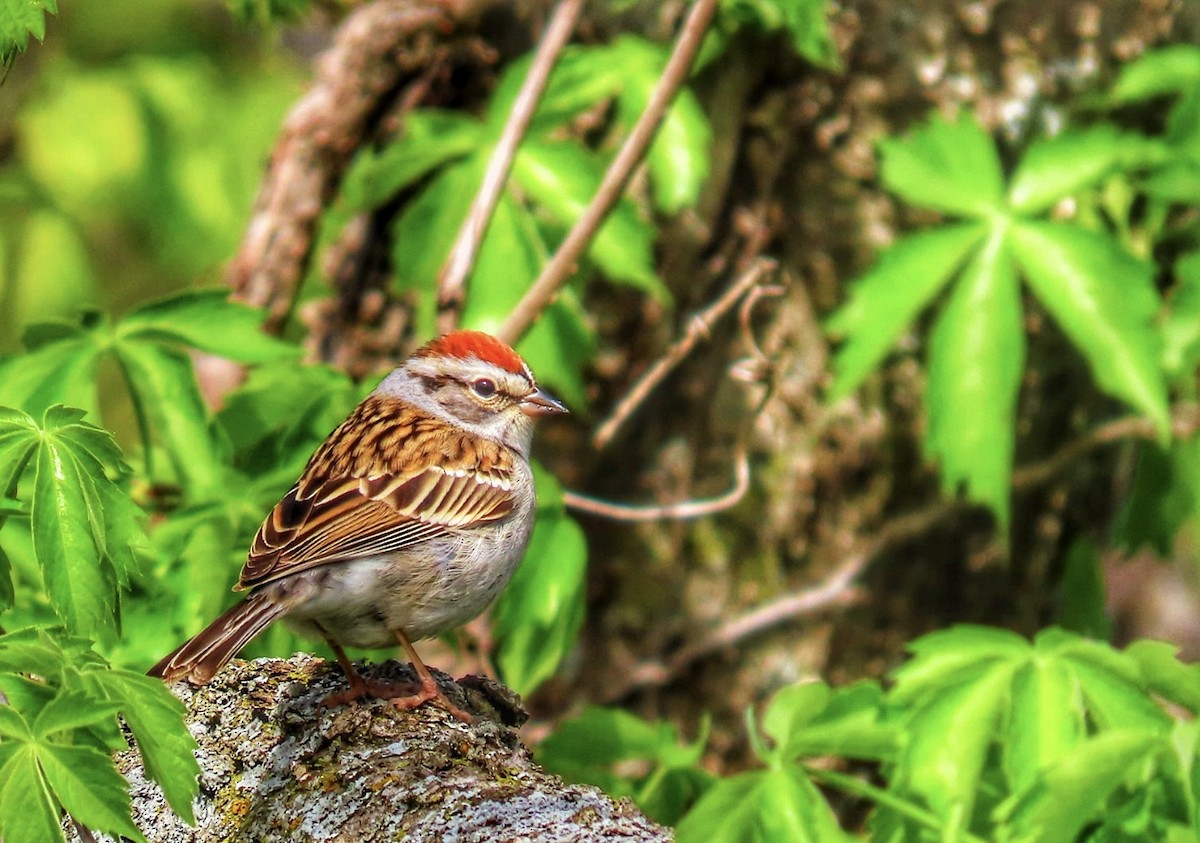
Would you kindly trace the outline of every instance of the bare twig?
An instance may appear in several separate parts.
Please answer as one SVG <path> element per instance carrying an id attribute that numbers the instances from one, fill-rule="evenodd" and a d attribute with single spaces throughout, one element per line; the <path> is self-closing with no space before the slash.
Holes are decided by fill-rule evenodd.
<path id="1" fill-rule="evenodd" d="M 712 653 L 735 646 L 745 639 L 801 616 L 810 615 L 831 607 L 848 605 L 859 598 L 853 582 L 870 561 L 871 555 L 863 553 L 851 557 L 815 586 L 768 601 L 712 630 L 698 641 L 682 648 L 665 661 L 643 662 L 629 671 L 625 682 L 610 689 L 602 702 L 613 703 L 642 688 L 662 686 L 674 680 L 693 664 Z"/>
<path id="2" fill-rule="evenodd" d="M 497 333 L 501 339 L 512 344 L 526 331 L 569 279 L 576 264 L 602 222 L 621 196 L 636 166 L 642 159 L 664 116 L 667 108 L 686 78 L 694 57 L 713 17 L 717 0 L 696 0 L 690 10 L 662 75 L 649 99 L 648 104 L 607 170 L 593 199 L 529 290 L 517 305 Z"/>
<path id="3" fill-rule="evenodd" d="M 662 505 L 632 505 L 612 503 L 578 493 L 564 491 L 564 504 L 574 511 L 616 520 L 642 522 L 667 519 L 683 520 L 704 517 L 733 507 L 743 498 L 749 487 L 750 476 L 749 461 L 744 447 L 739 446 L 736 458 L 735 478 L 733 487 L 719 496 Z"/>
<path id="4" fill-rule="evenodd" d="M 559 54 L 569 39 L 583 4 L 583 0 L 561 0 L 548 25 L 485 172 L 480 189 L 462 226 L 438 281 L 439 330 L 444 333 L 454 329 L 465 295 L 464 290 L 466 282 L 509 174 L 519 145 L 531 121 Z"/>
<path id="5" fill-rule="evenodd" d="M 765 273 L 775 270 L 776 262 L 768 259 L 759 259 L 716 300 L 699 313 L 692 317 L 685 332 L 654 365 L 649 368 L 621 400 L 610 417 L 600 425 L 593 436 L 593 446 L 601 450 L 610 443 L 618 430 L 666 376 L 680 364 L 700 341 L 708 338 L 711 325 L 732 309 L 736 303 L 754 287 Z"/>
<path id="6" fill-rule="evenodd" d="M 947 519 L 977 509 L 976 505 L 962 499 L 940 499 L 922 508 L 895 517 L 882 524 L 870 546 L 850 556 L 823 580 L 814 586 L 769 600 L 726 622 L 702 636 L 696 643 L 683 647 L 667 659 L 642 662 L 627 672 L 628 681 L 609 690 L 604 702 L 614 702 L 639 689 L 664 685 L 674 680 L 693 664 L 717 651 L 733 647 L 747 639 L 779 625 L 832 607 L 853 603 L 858 595 L 853 582 L 875 558 L 888 549 L 919 537 Z M 1049 480 L 1075 460 L 1094 448 L 1132 438 L 1155 439 L 1154 425 L 1143 417 L 1126 417 L 1103 424 L 1061 448 L 1047 459 L 1018 468 L 1013 474 L 1013 489 L 1033 488 Z M 1200 406 L 1186 405 L 1176 408 L 1172 421 L 1173 433 L 1181 439 L 1200 431 Z"/>

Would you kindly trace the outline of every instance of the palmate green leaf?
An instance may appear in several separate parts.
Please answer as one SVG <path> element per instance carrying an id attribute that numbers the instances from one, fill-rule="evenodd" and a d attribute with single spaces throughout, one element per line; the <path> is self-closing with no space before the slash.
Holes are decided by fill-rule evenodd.
<path id="1" fill-rule="evenodd" d="M 1112 125 L 1104 124 L 1082 130 L 1067 132 L 1056 137 L 1036 142 L 1023 155 L 1012 178 L 1008 193 L 1009 206 L 1016 212 L 1027 215 L 1035 215 L 1046 211 L 1061 199 L 1094 186 L 1122 165 L 1147 153 L 1147 141 L 1139 135 L 1121 133 Z"/>
<path id="2" fill-rule="evenodd" d="M 848 838 L 839 826 L 827 802 L 800 767 L 790 767 L 746 773 L 718 781 L 704 794 L 678 825 L 676 840 L 681 843 L 743 843 L 747 841 L 788 841 L 794 843 L 834 843 Z"/>
<path id="3" fill-rule="evenodd" d="M 1105 733 L 1078 744 L 1040 773 L 1003 813 L 1004 840 L 1025 843 L 1053 843 L 1077 839 L 1081 830 L 1101 816 L 1108 797 L 1124 783 L 1135 779 L 1139 767 L 1166 748 L 1163 736 L 1134 729 L 1122 729 Z"/>
<path id="4" fill-rule="evenodd" d="M 610 45 L 576 45 L 567 45 L 559 56 L 530 126 L 530 135 L 543 135 L 603 101 L 618 94 L 624 82 L 624 69 L 614 60 Z M 503 76 L 489 105 L 488 122 L 492 126 L 507 119 L 519 82 L 510 88 L 505 87 L 505 80 Z M 530 60 L 525 58 L 512 64 L 504 73 L 513 72 L 522 82 Z"/>
<path id="5" fill-rule="evenodd" d="M 889 701 L 902 705 L 913 705 L 925 698 L 936 696 L 942 687 L 960 682 L 968 676 L 1001 661 L 1027 659 L 1032 653 L 1030 642 L 1009 630 L 973 625 L 957 625 L 951 628 L 927 634 L 909 643 L 908 648 L 914 656 L 893 673 L 894 684 L 888 695 Z"/>
<path id="6" fill-rule="evenodd" d="M 914 205 L 959 216 L 983 218 L 1002 210 L 1004 184 L 1000 161 L 993 141 L 973 118 L 963 114 L 953 124 L 936 115 L 927 123 L 906 137 L 886 139 L 880 143 L 881 163 L 881 178 L 887 188 Z"/>
<path id="7" fill-rule="evenodd" d="M 962 482 L 970 498 L 987 505 L 1004 527 L 1009 521 L 1010 479 L 1015 445 L 1016 405 L 1025 355 L 1019 284 L 1003 229 L 996 230 L 968 263 L 934 326 L 929 345 L 926 402 L 928 422 L 924 444 L 927 455 L 940 461 L 943 487 L 952 492 Z"/>
<path id="8" fill-rule="evenodd" d="M 35 746 L 27 743 L 0 744 L 0 820 L 0 838 L 7 843 L 47 843 L 64 840 L 60 824 L 60 809 L 38 762 Z"/>
<path id="9" fill-rule="evenodd" d="M 1039 300 L 1087 360 L 1099 387 L 1147 415 L 1165 440 L 1169 427 L 1166 387 L 1159 363 L 1159 345 L 1152 323 L 1159 303 L 1152 284 L 1152 267 L 1124 251 L 1112 238 L 1069 225 L 1024 221 L 1014 223 L 1011 231 L 1013 247 L 1022 271 Z"/>
<path id="10" fill-rule="evenodd" d="M 1178 44 L 1147 51 L 1137 59 L 1123 66 L 1109 95 L 1112 104 L 1121 104 L 1144 101 L 1165 95 L 1192 91 L 1200 81 L 1200 48 L 1193 44 Z"/>
<path id="11" fill-rule="evenodd" d="M 186 345 L 231 360 L 246 363 L 258 363 L 299 356 L 299 348 L 261 332 L 262 311 L 229 300 L 228 289 L 209 289 L 185 292 L 166 299 L 144 305 L 131 312 L 118 323 L 116 330 L 118 341 L 141 340 Z"/>
<path id="12" fill-rule="evenodd" d="M 121 669 L 91 670 L 85 676 L 85 681 L 98 697 L 104 698 L 119 706 L 124 719 L 133 733 L 147 775 L 159 784 L 168 802 L 175 813 L 190 823 L 194 821 L 192 802 L 198 791 L 199 767 L 193 754 L 197 745 L 184 723 L 185 707 L 158 679 Z"/>
<path id="13" fill-rule="evenodd" d="M 371 210 L 388 202 L 401 190 L 410 186 L 436 169 L 469 154 L 484 144 L 485 134 L 479 121 L 463 113 L 431 109 L 424 109 L 410 113 L 405 120 L 403 137 L 379 151 L 367 151 L 359 154 L 349 168 L 342 186 L 342 195 L 348 206 L 355 211 Z"/>
<path id="14" fill-rule="evenodd" d="M 918 233 L 897 242 L 882 253 L 877 264 L 853 284 L 848 301 L 831 316 L 827 324 L 828 331 L 845 339 L 833 360 L 835 378 L 830 390 L 830 400 L 837 400 L 854 391 L 883 358 L 902 332 L 958 270 L 970 251 L 986 235 L 987 227 L 977 224 L 960 224 Z"/>
<path id="15" fill-rule="evenodd" d="M 527 194 L 562 226 L 568 227 L 578 220 L 598 187 L 603 173 L 602 161 L 574 143 L 530 139 L 519 150 L 514 160 L 512 177 Z M 631 200 L 623 199 L 615 207 L 597 233 L 587 253 L 610 280 L 629 284 L 664 300 L 670 296 L 655 273 L 653 254 L 654 229 L 640 218 Z"/>
<path id="16" fill-rule="evenodd" d="M 6 60 L 16 52 L 23 52 L 27 49 L 29 35 L 33 35 L 39 42 L 45 39 L 46 13 L 57 14 L 57 0 L 0 0 L 0 59 Z"/>
<path id="17" fill-rule="evenodd" d="M 30 504 L 33 549 L 54 610 L 72 630 L 88 636 L 106 634 L 116 629 L 118 586 L 126 583 L 134 564 L 132 547 L 143 544 L 139 510 L 109 477 L 107 471 L 125 472 L 118 448 L 107 433 L 82 421 L 81 410 L 56 406 L 47 410 L 40 427 L 26 414 L 7 412 L 0 418 L 0 453 L 8 453 L 9 461 L 0 470 L 0 476 L 12 483 L 17 465 L 31 462 L 33 469 L 32 489 L 26 491 Z"/>

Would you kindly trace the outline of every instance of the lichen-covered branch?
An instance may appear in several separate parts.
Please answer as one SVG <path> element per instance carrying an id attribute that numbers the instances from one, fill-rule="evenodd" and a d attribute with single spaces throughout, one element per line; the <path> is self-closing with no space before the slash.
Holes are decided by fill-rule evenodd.
<path id="1" fill-rule="evenodd" d="M 536 766 L 511 725 L 525 717 L 514 694 L 487 680 L 454 682 L 440 673 L 437 679 L 456 703 L 477 714 L 475 723 L 467 726 L 434 705 L 403 713 L 381 699 L 327 708 L 320 701 L 331 692 L 344 689 L 344 679 L 337 666 L 303 654 L 287 660 L 271 659 L 232 663 L 209 685 L 195 690 L 182 683 L 174 688 L 188 706 L 189 727 L 199 743 L 201 792 L 195 803 L 197 827 L 189 828 L 166 807 L 158 787 L 145 778 L 136 751 L 123 752 L 118 764 L 131 783 L 135 819 L 151 843 L 286 843 L 412 841 L 495 841 L 529 839 L 544 841 L 669 841 L 671 832 L 652 823 L 627 801 L 615 802 L 593 787 L 568 785 Z M 367 675 L 390 679 L 411 678 L 408 666 L 390 662 L 367 669 Z"/>

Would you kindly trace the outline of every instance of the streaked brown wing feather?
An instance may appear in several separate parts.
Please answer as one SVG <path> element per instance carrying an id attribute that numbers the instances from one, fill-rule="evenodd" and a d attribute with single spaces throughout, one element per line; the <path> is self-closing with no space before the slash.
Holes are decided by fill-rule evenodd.
<path id="1" fill-rule="evenodd" d="M 274 508 L 257 531 L 237 588 L 254 588 L 291 574 L 336 561 L 399 551 L 446 532 L 504 518 L 513 508 L 512 488 L 513 462 L 511 453 L 497 444 L 461 438 L 442 440 L 442 450 L 430 449 L 428 437 L 406 437 L 428 420 L 415 418 L 407 406 L 381 399 L 367 399 L 312 457 L 301 479 Z M 361 459 L 364 452 L 388 444 L 383 474 L 367 475 L 368 470 L 381 464 Z M 424 445 L 419 451 L 405 450 L 408 441 Z M 446 472 L 442 465 L 457 465 L 462 471 Z"/>

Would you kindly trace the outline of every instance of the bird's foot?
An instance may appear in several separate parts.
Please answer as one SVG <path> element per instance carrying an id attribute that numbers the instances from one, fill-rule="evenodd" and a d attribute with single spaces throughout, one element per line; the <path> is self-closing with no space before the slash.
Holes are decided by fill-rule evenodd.
<path id="1" fill-rule="evenodd" d="M 417 683 L 415 692 L 402 695 L 395 695 L 388 697 L 391 704 L 400 710 L 412 710 L 427 702 L 431 702 L 445 710 L 459 720 L 469 725 L 474 722 L 474 716 L 453 704 L 430 676 Z M 410 685 L 407 689 L 414 687 Z"/>
<path id="2" fill-rule="evenodd" d="M 427 702 L 437 705 L 464 723 L 470 724 L 474 722 L 474 716 L 452 703 L 431 677 L 427 680 L 393 682 L 365 679 L 356 672 L 349 677 L 350 686 L 347 690 L 327 695 L 321 703 L 327 707 L 334 707 L 357 701 L 366 697 L 387 700 L 398 709 L 405 711 L 412 710 Z"/>

